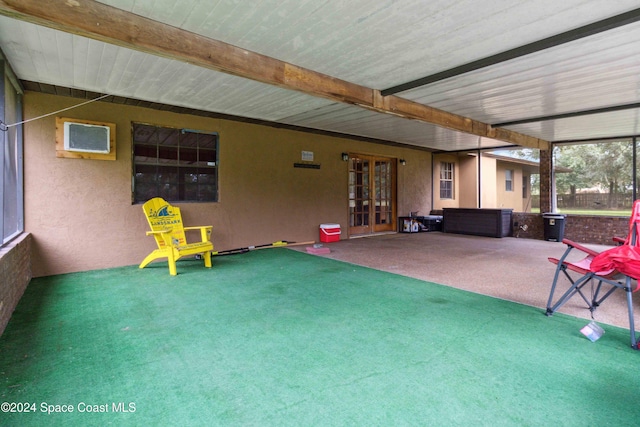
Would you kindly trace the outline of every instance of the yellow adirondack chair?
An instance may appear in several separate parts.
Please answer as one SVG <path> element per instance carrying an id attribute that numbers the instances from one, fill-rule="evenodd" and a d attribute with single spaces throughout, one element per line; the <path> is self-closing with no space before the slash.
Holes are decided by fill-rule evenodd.
<path id="1" fill-rule="evenodd" d="M 146 202 L 142 207 L 151 229 L 146 234 L 154 237 L 158 247 L 143 260 L 138 268 L 143 268 L 153 261 L 159 258 L 167 258 L 171 276 L 177 274 L 176 261 L 185 256 L 203 254 L 204 262 L 206 267 L 211 267 L 211 253 L 214 249 L 210 238 L 212 226 L 202 226 L 184 227 L 179 208 L 171 205 L 162 198 L 156 197 Z M 201 242 L 187 243 L 185 230 L 200 230 Z"/>

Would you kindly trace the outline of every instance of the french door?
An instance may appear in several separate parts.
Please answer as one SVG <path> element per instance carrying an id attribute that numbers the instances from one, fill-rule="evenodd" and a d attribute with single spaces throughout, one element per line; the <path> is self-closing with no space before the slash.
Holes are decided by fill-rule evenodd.
<path id="1" fill-rule="evenodd" d="M 396 231 L 396 224 L 395 208 L 396 204 L 396 176 L 395 159 L 355 154 L 350 154 L 349 159 L 349 235 L 360 235 L 386 231 Z"/>

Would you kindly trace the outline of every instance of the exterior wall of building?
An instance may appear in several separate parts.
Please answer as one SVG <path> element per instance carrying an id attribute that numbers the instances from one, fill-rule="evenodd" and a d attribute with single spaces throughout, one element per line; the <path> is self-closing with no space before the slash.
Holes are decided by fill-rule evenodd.
<path id="1" fill-rule="evenodd" d="M 518 211 L 525 212 L 531 212 L 532 208 L 532 194 L 531 177 L 531 173 L 523 170 L 522 180 L 523 178 L 522 186 L 523 190 L 527 193 L 522 197 L 522 208 Z"/>
<path id="2" fill-rule="evenodd" d="M 458 155 L 459 169 L 460 170 L 459 179 L 460 183 L 459 188 L 459 207 L 464 208 L 474 208 L 478 206 L 478 178 L 477 157 L 464 154 L 459 156 Z"/>
<path id="3" fill-rule="evenodd" d="M 440 154 L 434 155 L 433 176 L 433 185 L 434 189 L 433 193 L 433 209 L 438 210 L 446 208 L 457 208 L 460 204 L 460 191 L 461 186 L 460 169 L 460 165 L 458 161 L 458 157 L 454 154 Z M 453 199 L 444 199 L 440 197 L 440 171 L 442 162 L 450 163 L 454 163 L 454 176 L 453 180 L 454 184 Z"/>
<path id="4" fill-rule="evenodd" d="M 498 184 L 496 173 L 497 163 L 495 159 L 487 156 L 481 156 L 481 181 L 482 191 L 481 208 L 497 208 L 498 200 L 498 196 L 496 191 L 496 187 Z"/>
<path id="5" fill-rule="evenodd" d="M 32 264 L 34 277 L 70 272 L 137 264 L 156 246 L 153 239 L 145 235 L 148 227 L 140 205 L 132 203 L 132 165 L 131 122 L 137 122 L 169 127 L 194 129 L 219 133 L 219 201 L 215 203 L 180 203 L 185 225 L 213 225 L 212 240 L 217 251 L 279 241 L 317 241 L 319 223 L 340 223 L 345 239 L 348 222 L 348 163 L 341 160 L 341 152 L 370 154 L 405 160 L 407 164 L 398 168 L 397 210 L 399 215 L 416 210 L 426 213 L 431 210 L 431 154 L 426 151 L 307 133 L 261 125 L 168 112 L 118 104 L 96 102 L 63 112 L 64 117 L 116 123 L 116 161 L 56 158 L 55 116 L 48 116 L 25 124 L 25 230 L 33 236 Z M 25 120 L 79 104 L 77 99 L 46 94 L 26 92 L 24 106 Z M 293 168 L 294 163 L 301 162 L 301 151 L 312 151 L 320 169 Z"/>
<path id="6" fill-rule="evenodd" d="M 478 173 L 478 159 L 476 155 L 460 154 L 434 154 L 434 170 L 433 181 L 436 189 L 434 196 L 434 210 L 440 210 L 447 208 L 475 208 L 479 206 L 483 208 L 496 209 L 509 208 L 517 212 L 531 212 L 531 186 L 529 181 L 523 183 L 524 176 L 530 177 L 531 171 L 523 169 L 520 164 L 502 161 L 491 156 L 481 155 L 480 160 L 480 173 Z M 453 162 L 455 166 L 455 192 L 454 199 L 440 200 L 439 195 L 440 162 Z M 506 191 L 506 170 L 513 170 L 512 183 L 512 191 Z M 522 196 L 524 185 L 526 185 L 527 197 Z M 482 186 L 479 197 L 478 193 L 478 185 Z M 478 175 L 480 175 L 480 184 L 478 184 Z M 478 205 L 478 196 L 481 201 Z"/>
<path id="7" fill-rule="evenodd" d="M 508 208 L 513 209 L 515 211 L 522 211 L 523 204 L 522 183 L 522 169 L 515 164 L 498 161 L 496 167 L 496 205 L 492 207 L 501 209 Z M 506 170 L 512 170 L 512 187 L 511 191 L 506 191 Z"/>

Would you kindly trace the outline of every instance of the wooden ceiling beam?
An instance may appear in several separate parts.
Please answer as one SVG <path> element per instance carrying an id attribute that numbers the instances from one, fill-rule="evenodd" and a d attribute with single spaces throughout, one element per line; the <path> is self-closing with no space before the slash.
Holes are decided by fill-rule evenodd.
<path id="1" fill-rule="evenodd" d="M 91 0 L 0 0 L 0 14 L 13 18 L 135 50 L 270 84 L 343 103 L 353 104 L 382 113 L 425 122 L 453 130 L 533 148 L 548 149 L 549 145 L 547 141 L 504 129 L 494 128 L 487 124 L 440 110 L 392 95 L 383 97 L 379 91 L 307 69 L 165 24 Z"/>

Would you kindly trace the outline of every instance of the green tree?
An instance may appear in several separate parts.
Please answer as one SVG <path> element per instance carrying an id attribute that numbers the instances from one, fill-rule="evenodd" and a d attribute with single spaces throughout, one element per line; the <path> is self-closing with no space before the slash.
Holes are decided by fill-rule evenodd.
<path id="1" fill-rule="evenodd" d="M 616 141 L 569 145 L 557 145 L 554 150 L 554 161 L 556 190 L 557 194 L 563 194 L 573 198 L 578 190 L 597 189 L 607 194 L 607 207 L 615 207 L 616 195 L 630 193 L 632 182 L 632 143 L 628 141 Z"/>

